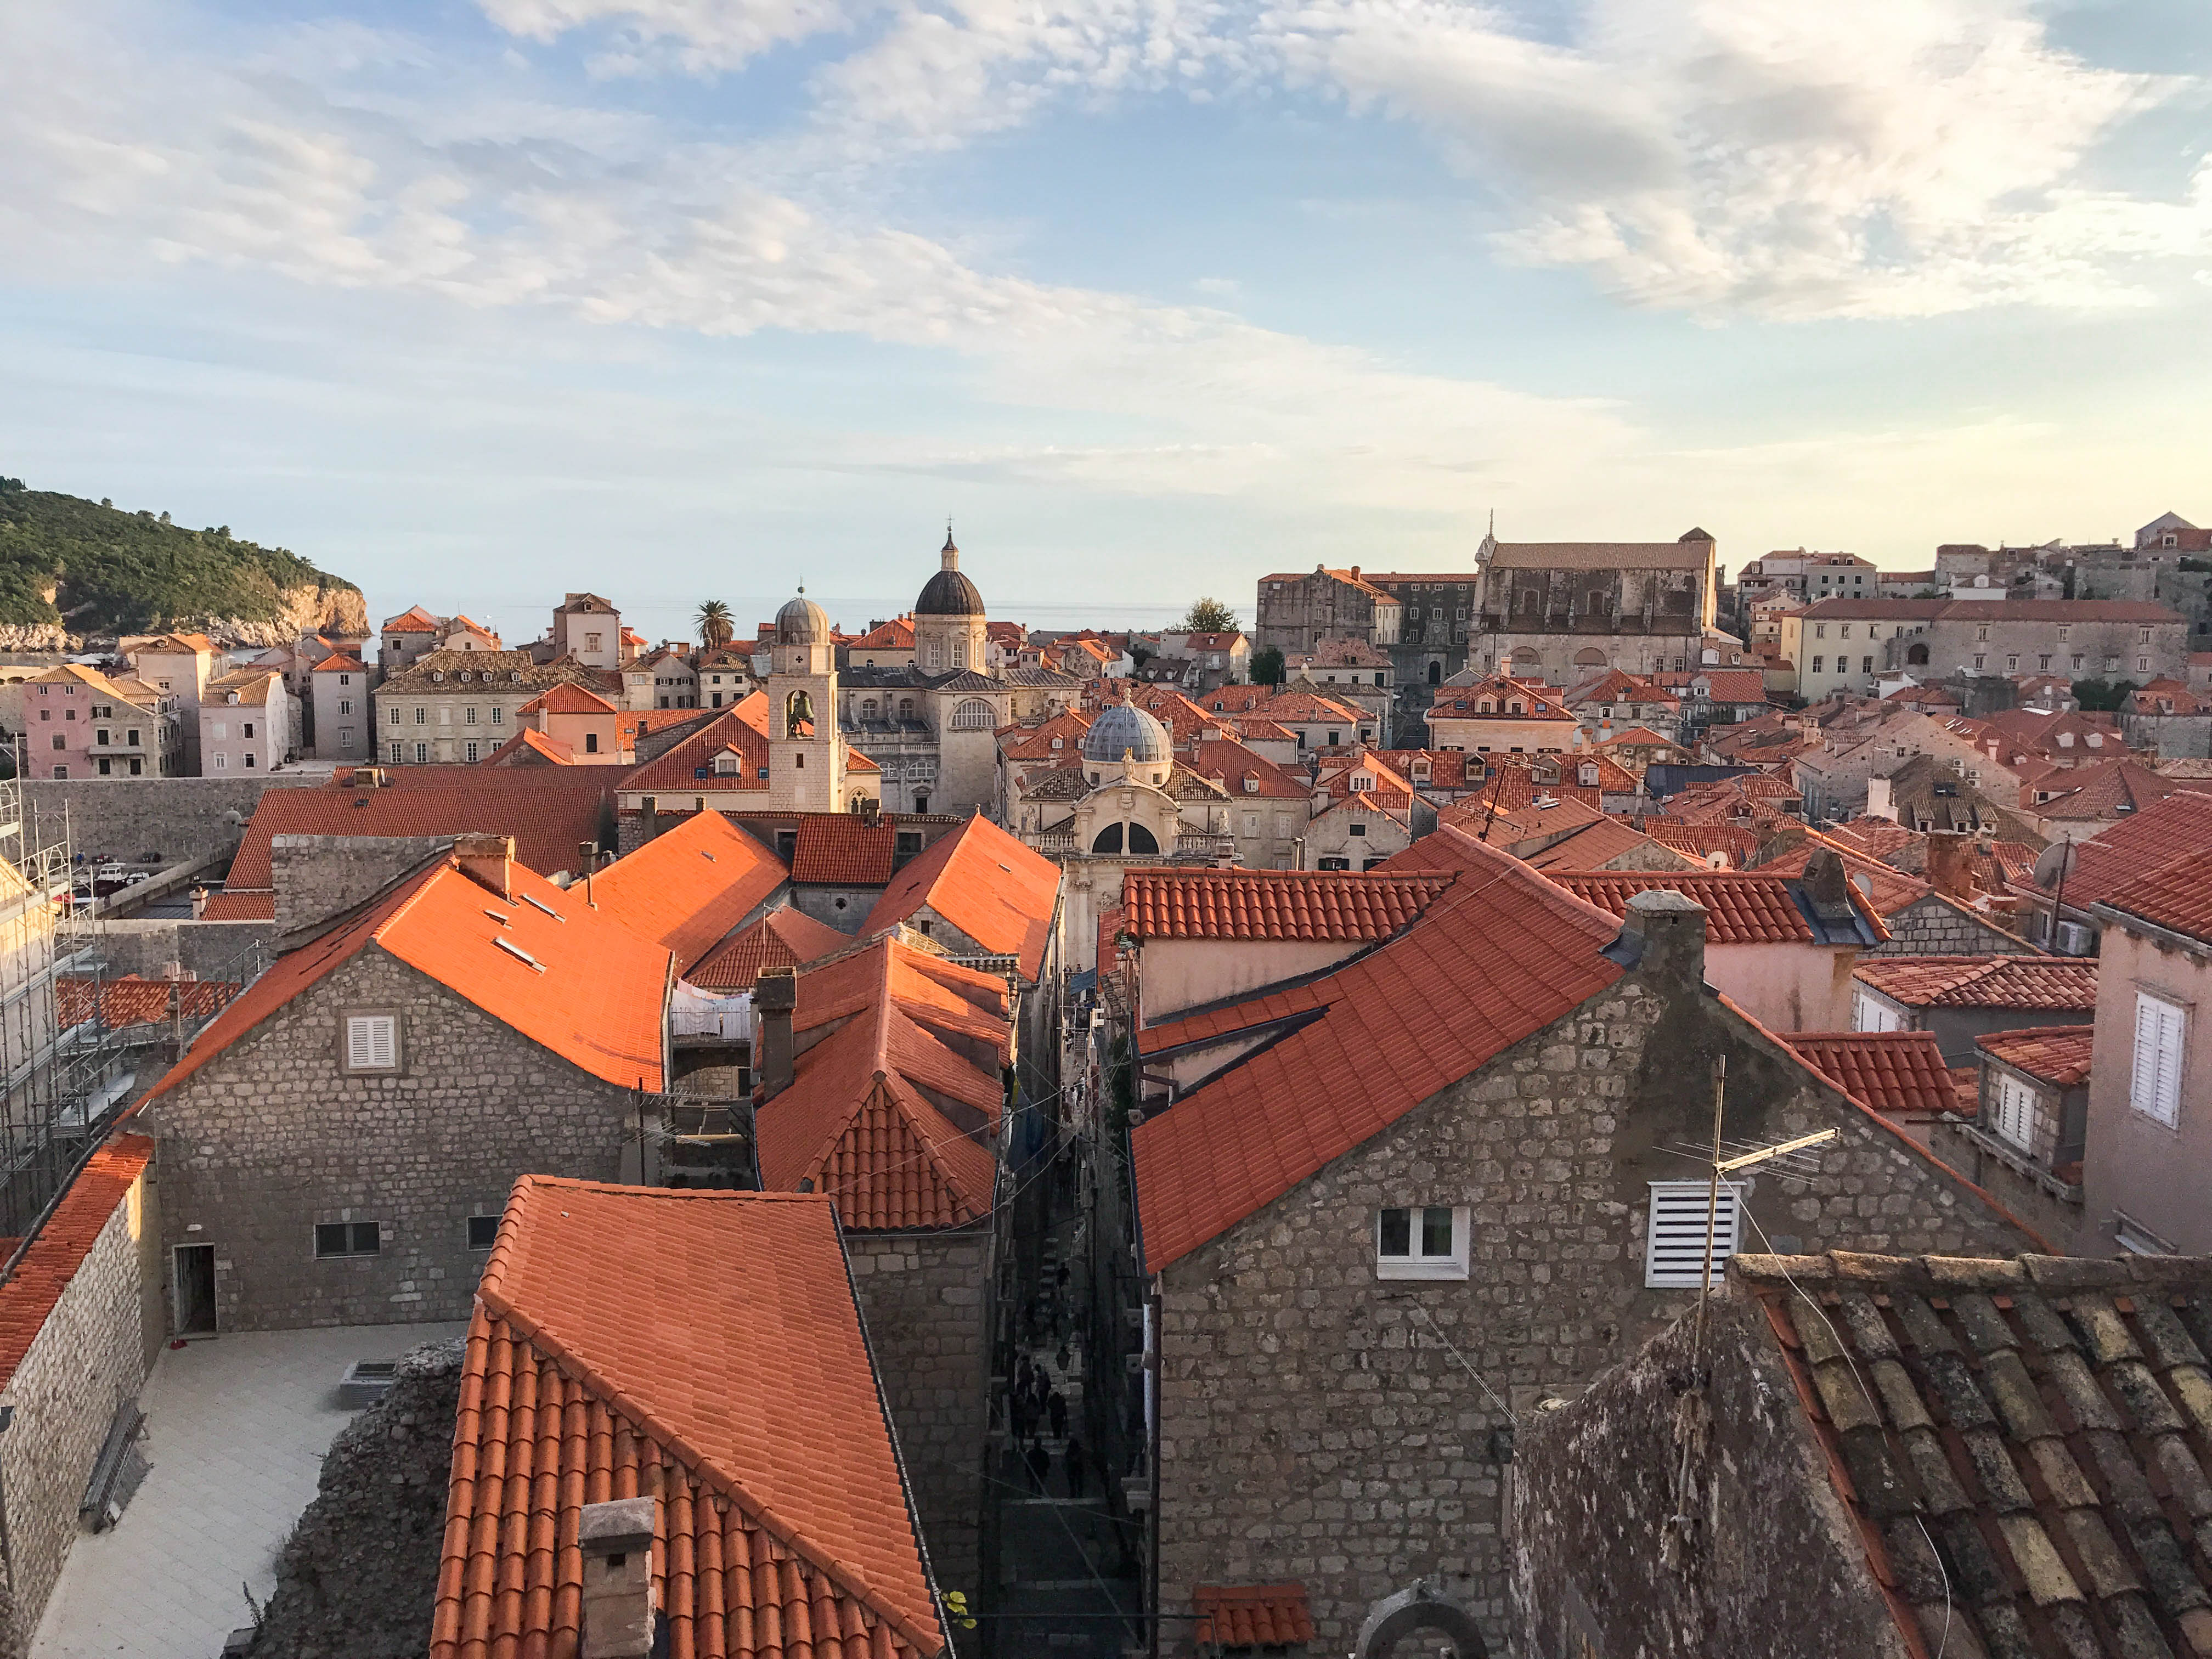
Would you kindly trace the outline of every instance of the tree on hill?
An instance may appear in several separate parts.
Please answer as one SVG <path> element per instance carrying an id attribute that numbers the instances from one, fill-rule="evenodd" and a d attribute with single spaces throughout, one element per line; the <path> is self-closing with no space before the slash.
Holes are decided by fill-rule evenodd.
<path id="1" fill-rule="evenodd" d="M 710 599 L 699 605 L 695 618 L 702 647 L 709 653 L 726 646 L 734 636 L 734 623 L 727 604 L 717 599 Z"/>
<path id="2" fill-rule="evenodd" d="M 1267 647 L 1250 653 L 1247 671 L 1252 684 L 1280 686 L 1285 677 L 1285 665 L 1282 652 L 1278 647 Z"/>
<path id="3" fill-rule="evenodd" d="M 1222 633 L 1237 631 L 1239 625 L 1235 612 L 1224 604 L 1209 596 L 1202 596 L 1192 605 L 1180 626 L 1181 631 L 1201 633 Z"/>

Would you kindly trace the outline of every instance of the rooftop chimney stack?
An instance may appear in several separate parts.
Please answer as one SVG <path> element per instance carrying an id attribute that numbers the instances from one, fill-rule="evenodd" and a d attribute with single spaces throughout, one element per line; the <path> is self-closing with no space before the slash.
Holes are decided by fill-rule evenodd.
<path id="1" fill-rule="evenodd" d="M 1960 901 L 1971 900 L 1973 891 L 1972 836 L 1971 832 L 1929 830 L 1924 857 L 1924 872 L 1930 884 L 1942 895 Z"/>
<path id="2" fill-rule="evenodd" d="M 753 995 L 757 1049 L 753 1064 L 762 1100 L 772 1098 L 793 1083 L 795 1060 L 793 1024 L 796 1000 L 796 970 L 784 966 L 763 968 L 757 981 Z"/>
<path id="3" fill-rule="evenodd" d="M 648 1496 L 582 1505 L 578 1520 L 578 1542 L 582 1559 L 580 1659 L 647 1659 L 653 1652 L 656 1610 L 652 1570 L 652 1552 L 657 1524 L 658 1499 Z"/>
<path id="4" fill-rule="evenodd" d="M 1633 966 L 1669 997 L 1702 995 L 1708 921 L 1705 907 L 1678 891 L 1660 888 L 1638 893 L 1630 898 L 1622 940 L 1637 950 Z"/>
<path id="5" fill-rule="evenodd" d="M 512 836 L 483 833 L 467 833 L 457 836 L 453 845 L 453 856 L 461 871 L 478 884 L 504 899 L 513 899 L 511 869 L 516 843 Z"/>

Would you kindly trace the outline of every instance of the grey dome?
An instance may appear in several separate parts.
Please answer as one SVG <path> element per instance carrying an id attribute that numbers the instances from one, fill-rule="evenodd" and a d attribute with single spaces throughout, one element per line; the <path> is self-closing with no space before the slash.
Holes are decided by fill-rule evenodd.
<path id="1" fill-rule="evenodd" d="M 775 622 L 777 641 L 788 645 L 821 644 L 830 642 L 830 625 L 822 607 L 801 595 L 787 602 L 778 613 Z"/>
<path id="2" fill-rule="evenodd" d="M 1118 763 L 1126 753 L 1139 763 L 1159 763 L 1170 760 L 1172 744 L 1168 732 L 1158 719 L 1141 708 L 1126 704 L 1115 704 L 1104 709 L 1085 736 L 1083 751 L 1085 760 L 1107 764 Z"/>
<path id="3" fill-rule="evenodd" d="M 958 551 L 949 530 L 941 554 L 942 568 L 931 578 L 920 594 L 913 611 L 916 616 L 981 617 L 986 613 L 983 600 L 974 582 L 958 569 Z"/>

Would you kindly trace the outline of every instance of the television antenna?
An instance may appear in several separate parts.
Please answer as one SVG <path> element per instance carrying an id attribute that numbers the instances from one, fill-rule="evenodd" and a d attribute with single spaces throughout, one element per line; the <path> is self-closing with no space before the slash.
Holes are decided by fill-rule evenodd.
<path id="1" fill-rule="evenodd" d="M 1726 1069 L 1726 1056 L 1716 1057 L 1712 1065 L 1713 1116 L 1705 1247 L 1696 1319 L 1694 1351 L 1700 1363 L 1707 1304 L 1711 1294 L 1717 1240 L 1718 1194 L 1723 1176 L 1794 1154 L 1834 1139 L 1838 1132 L 1832 1127 L 1728 1156 L 1723 1136 Z"/>

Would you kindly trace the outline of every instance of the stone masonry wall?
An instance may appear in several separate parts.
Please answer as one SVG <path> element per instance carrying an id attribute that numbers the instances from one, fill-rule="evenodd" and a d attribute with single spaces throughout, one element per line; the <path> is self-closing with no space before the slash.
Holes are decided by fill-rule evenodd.
<path id="1" fill-rule="evenodd" d="M 603 1180 L 620 1180 L 635 1122 L 630 1092 L 583 1072 L 372 945 L 141 1112 L 143 1127 L 161 1141 L 165 1239 L 216 1244 L 219 1330 L 466 1319 L 485 1253 L 467 1249 L 467 1218 L 501 1213 L 513 1180 L 524 1171 Z M 399 1012 L 402 1068 L 398 1074 L 351 1074 L 342 1066 L 345 1015 L 368 1010 Z M 380 1254 L 317 1260 L 313 1249 L 316 1223 L 374 1220 L 381 1227 Z"/>
<path id="2" fill-rule="evenodd" d="M 313 775 L 271 774 L 253 777 L 27 780 L 24 786 L 26 808 L 46 830 L 57 830 L 66 811 L 76 851 L 90 858 L 112 857 L 131 860 L 159 854 L 158 862 L 173 863 L 191 852 L 236 844 L 264 792 L 271 788 L 313 787 L 324 781 Z"/>
<path id="3" fill-rule="evenodd" d="M 1966 912 L 1929 894 L 1883 919 L 1893 937 L 1863 953 L 1870 957 L 1948 955 L 2039 954 L 2033 945 L 1981 922 Z"/>
<path id="4" fill-rule="evenodd" d="M 933 1565 L 942 1585 L 975 1595 L 980 1588 L 977 1539 L 987 1413 L 984 1336 L 989 1238 L 981 1231 L 930 1233 L 846 1233 L 845 1243 L 862 1314 L 914 1492 Z"/>
<path id="5" fill-rule="evenodd" d="M 1729 1059 L 1729 1139 L 1762 1146 L 1825 1127 L 1838 1130 L 1807 1186 L 1756 1174 L 1744 1201 L 1777 1249 L 2011 1255 L 2031 1245 L 1964 1182 L 1824 1085 L 1716 999 L 1692 991 L 1702 961 L 1670 971 L 1647 963 L 1163 1272 L 1158 1609 L 1188 1613 L 1194 1584 L 1304 1582 L 1323 1652 L 1344 1653 L 1374 1602 L 1426 1577 L 1475 1618 L 1495 1653 L 1506 1652 L 1507 1585 L 1502 1504 L 1511 1450 L 1507 1403 L 1583 1383 L 1692 1304 L 1692 1292 L 1644 1288 L 1648 1182 L 1696 1178 L 1700 1163 L 1673 1150 L 1710 1141 L 1711 1058 Z M 1435 1205 L 1471 1209 L 1472 1270 L 1465 1281 L 1377 1281 L 1374 1236 L 1378 1206 Z M 1166 1651 L 1188 1651 L 1188 1638 L 1169 1620 Z"/>
<path id="6" fill-rule="evenodd" d="M 278 934 L 321 921 L 363 901 L 441 848 L 453 844 L 452 836 L 380 836 L 276 835 L 270 842 L 271 882 L 275 895 L 275 928 Z"/>
<path id="7" fill-rule="evenodd" d="M 161 977 L 169 963 L 179 963 L 185 970 L 203 978 L 234 978 L 245 972 L 252 959 L 249 954 L 255 945 L 266 945 L 275 934 L 274 924 L 266 922 L 192 921 L 158 918 L 135 918 L 102 922 L 99 948 L 109 978 L 134 973 L 144 977 Z"/>
<path id="8" fill-rule="evenodd" d="M 148 1371 L 148 1354 L 143 1326 L 144 1254 L 139 1232 L 145 1218 L 146 1183 L 143 1175 L 120 1200 L 38 1333 L 6 1391 L 16 1411 L 0 1458 L 13 1580 L 11 1618 L 0 1630 L 0 1652 L 24 1654 L 79 1528 L 78 1513 L 86 1485 L 117 1407 L 138 1393 Z"/>

